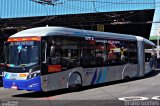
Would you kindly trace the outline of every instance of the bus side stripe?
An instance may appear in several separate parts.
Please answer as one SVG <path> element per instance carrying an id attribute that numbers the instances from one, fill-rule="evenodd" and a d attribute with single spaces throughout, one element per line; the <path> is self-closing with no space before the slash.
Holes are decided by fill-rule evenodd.
<path id="1" fill-rule="evenodd" d="M 91 84 L 91 85 L 95 83 L 97 76 L 97 68 L 92 79 Z"/>
<path id="2" fill-rule="evenodd" d="M 104 67 L 104 70 L 102 75 L 101 82 L 106 82 L 107 72 L 107 67 Z"/>
<path id="3" fill-rule="evenodd" d="M 100 83 L 100 81 L 102 77 L 102 68 L 101 68 L 99 73 L 98 76 L 96 83 L 96 84 Z"/>

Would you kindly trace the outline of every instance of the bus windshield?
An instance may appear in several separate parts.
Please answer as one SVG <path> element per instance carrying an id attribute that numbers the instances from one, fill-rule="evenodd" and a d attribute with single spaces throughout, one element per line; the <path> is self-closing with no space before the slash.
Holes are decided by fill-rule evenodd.
<path id="1" fill-rule="evenodd" d="M 36 41 L 23 41 L 19 42 L 9 42 L 8 51 L 9 49 L 7 65 L 8 63 L 10 67 L 11 66 L 18 66 L 16 67 L 25 66 L 30 66 L 34 64 L 38 64 L 39 62 L 39 45 L 40 43 Z"/>

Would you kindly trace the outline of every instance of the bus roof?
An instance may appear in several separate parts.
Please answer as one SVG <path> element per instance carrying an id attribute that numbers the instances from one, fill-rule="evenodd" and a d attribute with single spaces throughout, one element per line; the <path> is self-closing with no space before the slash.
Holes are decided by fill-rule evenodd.
<path id="1" fill-rule="evenodd" d="M 156 47 L 156 45 L 152 42 L 149 40 L 144 38 L 144 42 L 148 44 Z"/>
<path id="2" fill-rule="evenodd" d="M 112 39 L 119 39 L 132 40 L 136 40 L 136 37 L 134 35 L 122 34 L 117 33 L 105 32 L 92 31 L 88 30 L 84 30 L 71 28 L 59 27 L 36 27 L 38 28 L 33 28 L 21 31 L 11 36 L 10 37 L 10 38 L 17 37 L 26 37 L 41 36 L 39 37 L 48 36 L 63 35 L 70 36 L 85 37 L 103 38 Z"/>

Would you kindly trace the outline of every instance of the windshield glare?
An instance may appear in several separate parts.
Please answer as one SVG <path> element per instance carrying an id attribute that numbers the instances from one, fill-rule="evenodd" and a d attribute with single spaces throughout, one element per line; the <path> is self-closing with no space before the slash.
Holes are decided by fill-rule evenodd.
<path id="1" fill-rule="evenodd" d="M 39 42 L 35 41 L 24 41 L 22 42 L 10 42 L 9 45 L 8 61 L 8 65 L 9 64 L 12 66 L 29 66 L 34 64 L 38 64 L 39 62 Z"/>

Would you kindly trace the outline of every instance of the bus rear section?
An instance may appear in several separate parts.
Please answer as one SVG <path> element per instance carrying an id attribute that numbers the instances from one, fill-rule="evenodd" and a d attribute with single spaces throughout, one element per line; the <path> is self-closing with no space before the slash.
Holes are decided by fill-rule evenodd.
<path id="1" fill-rule="evenodd" d="M 156 47 L 154 43 L 144 38 L 140 37 L 135 37 L 137 38 L 138 52 L 137 51 L 138 55 L 138 68 L 139 66 L 138 71 L 138 77 L 141 77 L 145 76 L 145 75 L 150 73 L 155 68 L 156 60 L 156 53 L 155 49 Z"/>
<path id="2" fill-rule="evenodd" d="M 6 69 L 4 73 L 3 81 L 4 85 L 4 88 L 11 88 L 21 90 L 26 90 L 39 91 L 43 90 L 41 88 L 41 81 L 40 74 L 41 76 L 40 63 L 40 42 L 41 38 L 39 37 L 29 37 L 23 38 L 23 37 L 21 38 L 9 38 L 8 41 L 5 46 L 6 58 Z"/>
<path id="3" fill-rule="evenodd" d="M 153 71 L 157 66 L 156 67 L 157 62 L 157 58 L 156 47 L 153 43 L 145 39 L 144 40 L 144 55 L 143 53 L 144 57 L 144 74 L 146 75 Z"/>

